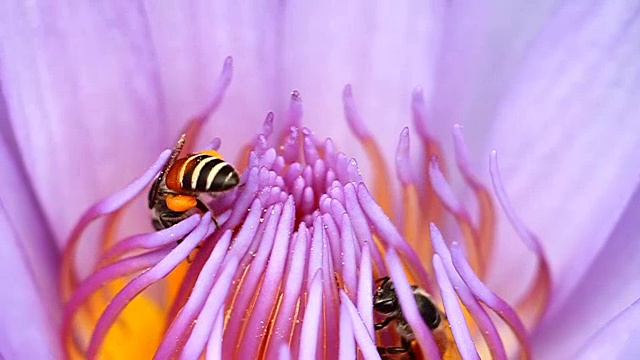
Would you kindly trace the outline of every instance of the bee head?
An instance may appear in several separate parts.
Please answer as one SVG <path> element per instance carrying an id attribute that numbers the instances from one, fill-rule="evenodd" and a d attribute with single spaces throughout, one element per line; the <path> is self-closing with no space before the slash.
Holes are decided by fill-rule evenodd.
<path id="1" fill-rule="evenodd" d="M 374 295 L 373 300 L 373 307 L 376 312 L 383 314 L 389 315 L 394 313 L 399 310 L 399 305 L 393 282 L 386 278 L 384 278 L 382 283 L 377 289 Z"/>

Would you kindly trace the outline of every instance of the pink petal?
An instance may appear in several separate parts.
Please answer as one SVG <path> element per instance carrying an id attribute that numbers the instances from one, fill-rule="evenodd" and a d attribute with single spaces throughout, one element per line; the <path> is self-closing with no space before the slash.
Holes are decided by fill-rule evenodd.
<path id="1" fill-rule="evenodd" d="M 563 306 L 552 316 L 548 316 L 533 337 L 534 356 L 543 358 L 549 356 L 568 357 L 575 353 L 591 337 L 596 336 L 602 327 L 640 298 L 640 233 L 638 229 L 638 219 L 640 219 L 640 190 L 638 188 L 602 251 L 595 259 L 583 278 L 578 284 Z"/>
<path id="2" fill-rule="evenodd" d="M 41 290 L 36 277 L 25 255 L 24 240 L 20 239 L 17 229 L 10 221 L 4 202 L 0 202 L 0 236 L 1 240 L 0 259 L 0 283 L 4 289 L 0 293 L 0 322 L 2 329 L 0 336 L 0 346 L 2 357 L 7 359 L 32 358 L 60 358 L 59 340 L 57 334 L 58 321 L 50 310 L 54 310 L 57 305 L 50 301 L 43 301 L 43 295 L 49 296 Z"/>
<path id="3" fill-rule="evenodd" d="M 2 39 L 0 73 L 10 122 L 5 128 L 11 130 L 28 175 L 59 245 L 87 205 L 121 187 L 142 171 L 168 140 L 165 127 L 166 121 L 161 102 L 160 78 L 143 10 L 139 4 L 126 1 L 115 1 L 106 6 L 96 3 L 89 3 L 73 6 L 43 1 L 27 2 L 4 2 L 0 7 L 0 35 Z M 133 224 L 143 224 L 148 228 L 148 214 L 140 212 L 127 218 Z"/>
<path id="4" fill-rule="evenodd" d="M 636 22 L 637 6 L 634 2 L 600 3 L 578 2 L 572 5 L 559 8 L 531 48 L 509 93 L 502 103 L 489 145 L 500 151 L 502 168 L 508 194 L 522 218 L 539 237 L 549 258 L 555 285 L 550 312 L 556 311 L 578 283 L 606 242 L 636 187 L 640 173 L 640 130 L 637 74 L 640 70 L 640 54 L 637 50 L 637 40 L 640 36 L 640 27 Z M 533 257 L 524 254 L 523 247 L 510 240 L 513 234 L 504 221 L 500 221 L 499 238 L 506 241 L 498 244 L 497 257 L 511 259 L 512 266 L 499 269 L 497 279 L 503 293 L 518 283 L 524 283 L 525 273 L 530 273 Z"/>

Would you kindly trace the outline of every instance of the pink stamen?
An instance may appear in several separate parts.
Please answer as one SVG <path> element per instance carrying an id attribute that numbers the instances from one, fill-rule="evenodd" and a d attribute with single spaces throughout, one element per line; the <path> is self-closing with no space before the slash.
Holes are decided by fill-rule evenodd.
<path id="1" fill-rule="evenodd" d="M 436 276 L 444 306 L 458 350 L 464 359 L 480 359 L 470 334 L 464 315 L 460 306 L 454 289 L 445 272 L 444 266 L 439 255 L 435 254 L 433 258 L 433 264 Z"/>
<path id="2" fill-rule="evenodd" d="M 124 239 L 117 243 L 104 253 L 102 254 L 100 263 L 103 263 L 107 261 L 118 257 L 130 251 L 140 249 L 150 249 L 155 248 L 169 244 L 174 243 L 182 238 L 193 230 L 199 222 L 201 217 L 196 214 L 171 227 L 155 232 L 135 235 Z"/>
<path id="3" fill-rule="evenodd" d="M 438 228 L 432 222 L 430 225 L 431 239 L 435 250 L 442 260 L 446 273 L 454 288 L 456 293 L 471 315 L 478 326 L 480 332 L 487 343 L 493 359 L 507 360 L 507 356 L 500 336 L 493 322 L 487 313 L 476 299 L 471 291 L 460 276 L 453 265 L 450 252 Z"/>
<path id="4" fill-rule="evenodd" d="M 431 332 L 427 327 L 423 319 L 418 310 L 416 301 L 412 290 L 404 272 L 399 256 L 392 246 L 386 253 L 386 261 L 390 276 L 395 286 L 396 293 L 401 306 L 402 313 L 413 331 L 422 351 L 424 357 L 428 359 L 440 359 L 439 351 Z"/>
<path id="5" fill-rule="evenodd" d="M 421 264 L 417 255 L 411 247 L 403 238 L 384 212 L 373 199 L 363 183 L 358 185 L 358 199 L 364 211 L 382 240 L 385 242 L 388 247 L 393 247 L 400 250 L 409 264 L 412 272 L 416 278 L 420 286 L 429 291 L 433 288 L 429 280 L 429 276 L 424 268 Z"/>
<path id="6" fill-rule="evenodd" d="M 345 292 L 341 290 L 340 293 L 341 303 L 345 306 L 348 313 L 356 342 L 365 359 L 381 359 L 376 347 L 376 346 L 360 316 L 355 305 L 351 301 Z"/>
<path id="7" fill-rule="evenodd" d="M 373 314 L 373 295 L 372 291 L 373 287 L 372 268 L 369 243 L 365 242 L 362 247 L 362 255 L 359 268 L 360 271 L 359 276 L 357 299 L 357 309 L 368 332 L 371 338 L 374 340 L 375 336 Z"/>
<path id="8" fill-rule="evenodd" d="M 129 302 L 149 286 L 165 277 L 191 253 L 197 244 L 213 232 L 213 228 L 210 229 L 211 219 L 210 213 L 206 213 L 203 217 L 203 219 L 191 233 L 165 257 L 149 270 L 135 278 L 129 283 L 116 295 L 105 309 L 98 321 L 93 332 L 87 352 L 87 359 L 94 359 L 108 331 L 120 313 Z"/>
<path id="9" fill-rule="evenodd" d="M 317 270 L 312 278 L 308 290 L 309 295 L 302 323 L 302 327 L 300 337 L 300 347 L 298 353 L 298 358 L 303 359 L 311 359 L 316 357 L 316 352 L 319 332 L 318 329 L 320 321 L 320 317 L 322 308 L 322 300 L 323 294 L 321 269 Z"/>
<path id="10" fill-rule="evenodd" d="M 191 324 L 202 310 L 206 299 L 211 290 L 214 285 L 214 281 L 221 264 L 222 260 L 225 256 L 231 237 L 231 232 L 227 230 L 216 245 L 211 255 L 207 260 L 202 269 L 193 287 L 189 298 L 166 331 L 163 340 L 157 350 L 158 357 L 163 359 L 163 355 L 173 354 L 181 339 L 186 335 Z"/>
<path id="11" fill-rule="evenodd" d="M 286 272 L 286 277 L 284 281 L 283 296 L 280 306 L 280 309 L 276 317 L 271 333 L 271 337 L 266 354 L 266 358 L 276 358 L 279 347 L 275 344 L 287 343 L 288 345 L 292 330 L 295 307 L 301 293 L 304 270 L 306 262 L 307 243 L 309 242 L 309 235 L 305 228 L 300 228 L 297 232 L 296 240 L 293 245 L 293 251 L 289 260 L 290 264 Z"/>
<path id="12" fill-rule="evenodd" d="M 292 197 L 290 196 L 284 206 L 282 212 L 274 237 L 274 242 L 266 268 L 263 273 L 262 283 L 260 288 L 257 292 L 255 301 L 252 311 L 245 323 L 245 330 L 239 346 L 243 353 L 248 355 L 253 354 L 257 357 L 257 353 L 263 338 L 265 337 L 273 308 L 278 294 L 280 290 L 288 252 L 290 235 L 293 231 L 294 211 L 294 206 Z M 254 267 L 255 259 L 251 266 Z"/>

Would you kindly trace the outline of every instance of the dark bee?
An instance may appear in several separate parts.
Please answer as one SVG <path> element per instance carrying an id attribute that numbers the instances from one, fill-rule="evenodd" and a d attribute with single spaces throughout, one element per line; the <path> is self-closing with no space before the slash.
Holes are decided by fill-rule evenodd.
<path id="1" fill-rule="evenodd" d="M 206 213 L 210 209 L 197 197 L 203 193 L 211 193 L 227 191 L 238 185 L 239 181 L 239 175 L 233 166 L 223 160 L 220 154 L 214 150 L 207 150 L 181 158 L 178 158 L 187 137 L 183 134 L 177 143 L 168 161 L 157 177 L 148 194 L 148 205 L 152 212 L 152 225 L 157 230 L 168 228 L 196 213 Z M 219 228 L 217 221 L 212 215 L 215 225 Z"/>
<path id="2" fill-rule="evenodd" d="M 393 282 L 392 282 L 388 276 L 375 281 L 380 284 L 373 296 L 373 307 L 376 312 L 386 317 L 383 321 L 375 324 L 375 330 L 378 331 L 386 327 L 395 319 L 396 325 L 396 331 L 401 337 L 401 346 L 389 347 L 377 347 L 378 351 L 381 355 L 407 354 L 410 359 L 415 359 L 412 349 L 411 344 L 415 339 L 415 335 L 404 316 L 399 303 Z M 433 331 L 439 327 L 445 315 L 436 307 L 429 294 L 421 288 L 416 286 L 411 286 L 420 313 L 427 326 Z"/>

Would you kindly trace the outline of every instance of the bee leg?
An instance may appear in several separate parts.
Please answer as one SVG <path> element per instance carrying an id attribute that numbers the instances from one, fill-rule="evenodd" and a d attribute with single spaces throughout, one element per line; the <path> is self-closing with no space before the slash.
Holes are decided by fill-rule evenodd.
<path id="1" fill-rule="evenodd" d="M 376 332 L 377 331 L 381 330 L 387 326 L 390 322 L 394 320 L 394 318 L 395 317 L 391 316 L 386 318 L 380 323 L 376 323 L 374 326 Z"/>
<path id="2" fill-rule="evenodd" d="M 209 207 L 204 204 L 201 200 L 197 199 L 196 207 L 201 211 L 204 213 L 210 211 Z M 220 226 L 212 211 L 211 216 L 213 222 L 216 227 L 216 230 L 220 230 Z"/>

